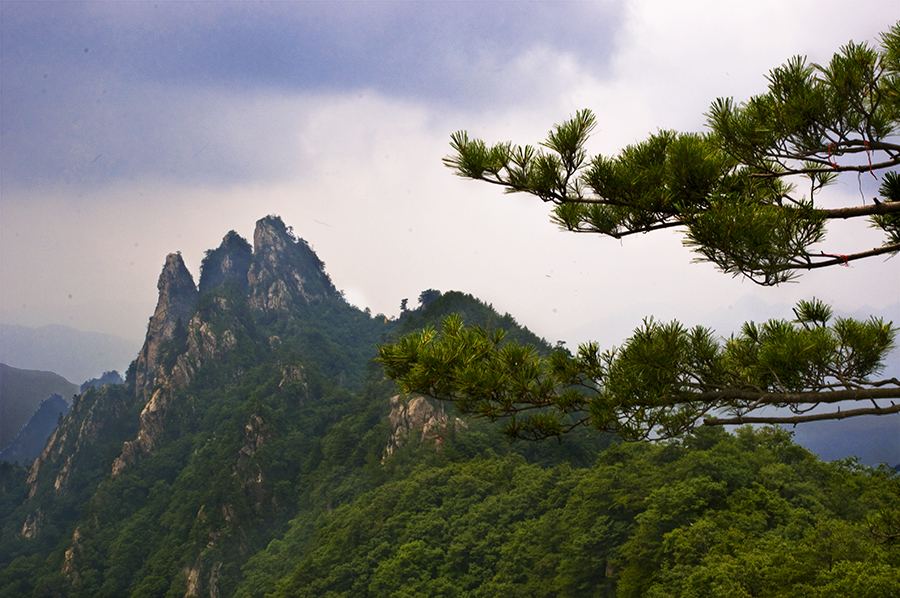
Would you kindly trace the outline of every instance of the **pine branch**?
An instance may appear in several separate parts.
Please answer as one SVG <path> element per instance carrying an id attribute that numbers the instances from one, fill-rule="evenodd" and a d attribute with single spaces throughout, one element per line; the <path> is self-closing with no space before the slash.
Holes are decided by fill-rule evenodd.
<path id="1" fill-rule="evenodd" d="M 616 239 L 620 239 L 624 237 L 636 234 L 641 234 L 673 227 L 686 226 L 682 221 L 670 221 L 659 224 L 621 232 L 602 232 L 605 234 Z M 577 233 L 587 233 L 596 234 L 600 231 L 594 228 L 585 228 L 565 227 L 567 231 Z"/>
<path id="2" fill-rule="evenodd" d="M 900 165 L 900 156 L 896 156 L 890 160 L 883 162 L 873 164 L 853 165 L 832 165 L 820 167 L 812 167 L 797 169 L 788 168 L 782 171 L 765 173 L 752 173 L 747 176 L 753 178 L 780 178 L 793 175 L 818 174 L 823 174 L 843 172 L 862 172 L 873 171 Z"/>
<path id="3" fill-rule="evenodd" d="M 691 398 L 692 401 L 707 402 L 729 402 L 733 401 L 750 402 L 760 405 L 771 405 L 825 403 L 829 404 L 844 401 L 861 401 L 873 399 L 900 399 L 900 383 L 895 379 L 886 382 L 895 385 L 887 388 L 862 388 L 838 390 L 824 392 L 820 391 L 809 391 L 789 393 L 770 393 L 735 389 L 701 393 Z"/>
<path id="4" fill-rule="evenodd" d="M 829 219 L 845 219 L 863 216 L 880 215 L 900 212 L 900 202 L 889 202 L 875 203 L 871 205 L 831 209 L 818 209 L 819 212 Z"/>
<path id="5" fill-rule="evenodd" d="M 808 270 L 837 265 L 846 265 L 848 262 L 866 258 L 900 251 L 900 243 L 897 243 L 876 248 L 868 251 L 845 255 L 820 253 L 821 257 L 829 257 L 833 259 L 818 262 L 800 263 L 793 263 L 788 267 L 783 268 L 783 270 L 803 269 Z M 809 256 L 813 258 L 819 256 Z"/>
<path id="6" fill-rule="evenodd" d="M 782 417 L 754 416 L 738 416 L 730 418 L 704 418 L 704 425 L 731 425 L 754 424 L 775 424 L 794 425 L 814 421 L 837 420 L 865 415 L 884 415 L 900 413 L 900 404 L 893 404 L 889 407 L 880 408 L 878 407 L 857 409 L 817 414 L 802 415 Z"/>

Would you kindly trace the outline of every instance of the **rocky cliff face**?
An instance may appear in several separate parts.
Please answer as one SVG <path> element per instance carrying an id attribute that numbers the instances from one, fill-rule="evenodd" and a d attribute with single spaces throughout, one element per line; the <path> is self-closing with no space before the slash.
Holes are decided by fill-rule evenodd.
<path id="1" fill-rule="evenodd" d="M 114 478 L 143 454 L 152 453 L 158 444 L 178 392 L 187 387 L 203 364 L 212 360 L 223 360 L 238 344 L 242 338 L 252 339 L 254 333 L 247 329 L 249 317 L 240 317 L 242 305 L 265 315 L 287 315 L 296 306 L 320 301 L 338 294 L 324 270 L 324 265 L 304 241 L 296 239 L 279 217 L 270 216 L 257 221 L 253 249 L 234 231 L 228 232 L 219 248 L 208 253 L 203 262 L 200 286 L 202 294 L 196 287 L 179 254 L 169 254 L 159 280 L 159 300 L 148 329 L 146 340 L 136 363 L 136 397 L 145 402 L 141 416 L 140 432 L 134 440 L 126 442 L 112 469 Z M 232 282 L 246 295 L 239 297 L 213 293 L 216 289 Z"/>
<path id="2" fill-rule="evenodd" d="M 159 292 L 159 299 L 154 313 L 150 320 L 145 341 L 136 361 L 136 394 L 139 399 L 148 399 L 161 365 L 159 361 L 161 345 L 174 337 L 179 327 L 186 327 L 192 315 L 199 295 L 192 276 L 187 269 L 180 254 L 173 253 L 168 255 L 157 285 Z"/>
<path id="3" fill-rule="evenodd" d="M 270 216 L 257 221 L 254 237 L 254 256 L 248 275 L 250 305 L 254 310 L 268 314 L 288 313 L 293 306 L 303 303 L 311 303 L 339 295 L 324 269 L 324 265 L 303 240 L 295 238 L 279 217 Z"/>
<path id="4" fill-rule="evenodd" d="M 405 444 L 411 436 L 415 435 L 419 436 L 421 442 L 428 440 L 434 440 L 436 449 L 439 450 L 442 442 L 442 434 L 449 424 L 454 426 L 458 429 L 467 425 L 461 420 L 455 417 L 451 424 L 445 413 L 441 403 L 436 407 L 424 397 L 414 397 L 407 400 L 398 395 L 390 399 L 391 411 L 389 417 L 392 433 L 390 440 L 385 450 L 386 456 L 390 456 L 394 451 Z"/>
<path id="5" fill-rule="evenodd" d="M 54 491 L 64 492 L 79 460 L 73 457 L 79 449 L 96 441 L 104 426 L 117 420 L 130 410 L 141 409 L 137 434 L 122 444 L 121 452 L 112 465 L 112 474 L 115 478 L 143 455 L 150 454 L 157 449 L 174 413 L 179 392 L 187 388 L 205 362 L 222 362 L 242 343 L 258 343 L 250 310 L 267 315 L 287 314 L 294 306 L 313 303 L 339 295 L 324 270 L 324 265 L 303 240 L 297 239 L 277 216 L 269 216 L 256 222 L 253 248 L 233 230 L 226 234 L 219 248 L 208 252 L 203 262 L 199 290 L 179 253 L 168 254 L 158 281 L 159 300 L 149 323 L 145 341 L 134 364 L 134 396 L 138 405 L 130 407 L 118 397 L 113 404 L 104 399 L 108 393 L 99 389 L 88 389 L 64 422 L 50 437 L 42 453 L 33 462 L 29 481 L 31 496 L 36 492 L 43 473 L 52 470 Z M 401 416 L 406 428 L 419 426 L 425 404 L 416 403 Z M 285 370 L 283 383 L 303 379 L 302 367 L 290 366 Z M 242 292 L 237 296 L 213 292 L 231 282 Z M 434 414 L 427 430 L 444 421 Z M 114 409 L 113 417 L 104 417 L 104 409 Z M 406 432 L 396 431 L 395 445 Z M 250 443 L 248 450 L 251 456 L 257 446 Z M 186 396 L 180 400 L 190 402 L 192 397 Z M 240 376 L 239 367 L 231 375 Z"/>
<path id="6" fill-rule="evenodd" d="M 241 317 L 241 306 L 234 304 L 224 297 L 207 297 L 186 325 L 186 337 L 180 345 L 171 347 L 171 354 L 166 356 L 168 364 L 158 364 L 154 377 L 154 383 L 140 416 L 140 429 L 135 439 L 124 443 L 121 454 L 114 462 L 112 468 L 113 478 L 120 474 L 143 454 L 152 453 L 158 446 L 167 426 L 180 391 L 187 388 L 203 365 L 211 361 L 224 361 L 240 342 L 253 342 L 254 332 L 247 329 L 247 319 Z M 232 374 L 240 375 L 240 369 Z M 190 396 L 182 399 L 190 402 Z"/>
<path id="7" fill-rule="evenodd" d="M 91 460 L 91 449 L 100 444 L 114 429 L 128 429 L 128 407 L 124 399 L 124 387 L 105 386 L 101 389 L 91 387 L 77 399 L 69 412 L 50 436 L 42 453 L 32 464 L 28 478 L 29 496 L 34 496 L 41 484 L 52 488 L 53 493 L 67 493 L 72 476 L 82 464 L 83 459 Z"/>

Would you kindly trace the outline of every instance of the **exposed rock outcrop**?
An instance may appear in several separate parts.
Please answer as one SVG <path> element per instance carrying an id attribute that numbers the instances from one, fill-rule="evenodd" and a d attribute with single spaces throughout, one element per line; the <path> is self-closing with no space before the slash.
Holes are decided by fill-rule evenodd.
<path id="1" fill-rule="evenodd" d="M 145 341 L 137 359 L 136 368 L 136 394 L 139 399 L 148 399 L 156 380 L 159 368 L 160 348 L 164 342 L 172 339 L 180 326 L 187 326 L 195 307 L 199 294 L 192 277 L 185 265 L 180 254 L 172 253 L 167 256 L 166 262 L 158 281 L 159 299 L 154 313 L 150 320 Z"/>
<path id="2" fill-rule="evenodd" d="M 259 464 L 251 461 L 256 452 L 274 436 L 274 432 L 266 422 L 257 414 L 253 414 L 245 427 L 245 436 L 232 474 L 238 476 L 242 481 L 243 492 L 253 503 L 259 506 L 271 500 L 274 505 L 274 498 L 271 498 L 266 479 Z"/>
<path id="3" fill-rule="evenodd" d="M 39 509 L 29 514 L 26 519 L 20 532 L 20 536 L 26 539 L 31 539 L 37 537 L 42 526 L 43 520 L 43 515 L 40 509 Z"/>
<path id="4" fill-rule="evenodd" d="M 245 425 L 245 434 L 243 443 L 239 453 L 237 464 L 235 470 L 236 472 L 242 470 L 248 461 L 262 445 L 263 445 L 272 437 L 272 433 L 269 427 L 258 414 L 253 414 L 250 419 L 249 423 Z"/>
<path id="5" fill-rule="evenodd" d="M 219 576 L 223 563 L 219 561 L 213 564 L 210 568 L 210 573 L 208 583 L 205 588 L 202 583 L 200 575 L 202 571 L 201 560 L 199 557 L 194 565 L 189 570 L 186 566 L 183 570 L 187 579 L 187 590 L 185 594 L 185 598 L 190 598 L 200 596 L 204 594 L 204 590 L 208 589 L 208 596 L 211 598 L 219 598 L 220 594 L 219 583 Z"/>
<path id="6" fill-rule="evenodd" d="M 161 438 L 164 434 L 174 401 L 181 390 L 187 387 L 202 365 L 211 360 L 223 361 L 238 344 L 238 336 L 245 337 L 250 336 L 237 312 L 241 309 L 222 297 L 211 297 L 191 318 L 187 325 L 186 337 L 182 347 L 172 349 L 181 353 L 167 360 L 173 363 L 168 369 L 162 364 L 157 365 L 152 393 L 144 406 L 140 416 L 140 429 L 135 439 L 124 443 L 121 455 L 113 462 L 112 475 L 117 476 L 138 459 L 141 454 L 152 453 L 157 447 Z"/>
<path id="7" fill-rule="evenodd" d="M 279 384 L 279 388 L 286 388 L 291 390 L 296 394 L 297 400 L 299 405 L 304 405 L 308 397 L 309 391 L 309 386 L 307 381 L 305 369 L 299 365 L 288 365 L 282 371 L 282 379 Z"/>
<path id="8" fill-rule="evenodd" d="M 37 490 L 38 480 L 42 464 L 49 462 L 58 456 L 66 440 L 65 430 L 61 433 L 58 427 L 51 435 L 45 447 L 40 456 L 32 463 L 26 483 L 29 485 L 29 498 L 33 497 Z"/>
<path id="9" fill-rule="evenodd" d="M 69 481 L 78 465 L 78 455 L 86 449 L 98 443 L 107 427 L 114 427 L 120 424 L 128 409 L 121 397 L 121 393 L 116 393 L 110 385 L 99 389 L 92 387 L 78 397 L 68 414 L 50 436 L 40 456 L 33 461 L 28 480 L 30 497 L 35 494 L 40 480 L 45 476 L 53 476 L 52 486 L 55 492 L 60 493 L 68 490 Z"/>
<path id="10" fill-rule="evenodd" d="M 248 273 L 250 307 L 255 310 L 269 314 L 286 313 L 295 305 L 314 302 L 339 295 L 324 269 L 324 265 L 303 239 L 296 239 L 279 217 L 270 216 L 257 221 L 253 243 L 253 261 Z"/>
<path id="11" fill-rule="evenodd" d="M 141 427 L 135 440 L 127 441 L 123 444 L 121 455 L 114 460 L 112 467 L 112 477 L 122 474 L 129 465 L 133 465 L 141 454 L 151 452 L 157 445 L 164 428 L 164 421 L 171 394 L 163 389 L 158 389 L 145 406 L 141 413 Z"/>
<path id="12" fill-rule="evenodd" d="M 164 351 L 165 342 L 177 343 L 176 337 L 182 337 L 186 343 L 195 336 L 201 326 L 194 316 L 199 294 L 192 277 L 179 253 L 168 254 L 158 282 L 159 297 L 156 309 L 150 320 L 145 342 L 137 359 L 135 373 L 135 392 L 138 399 L 146 402 L 141 413 L 140 430 L 136 439 L 124 443 L 121 454 L 114 462 L 112 468 L 113 476 L 119 475 L 129 465 L 134 463 L 140 453 L 153 451 L 162 432 L 169 404 L 177 389 L 185 386 L 193 373 L 193 366 L 180 355 L 173 360 L 172 351 L 178 351 L 178 347 L 170 346 L 168 351 Z"/>
<path id="13" fill-rule="evenodd" d="M 77 563 L 83 552 L 83 542 L 84 538 L 81 526 L 77 526 L 74 533 L 71 547 L 65 552 L 62 570 L 63 575 L 72 583 L 77 582 L 80 578 Z"/>
<path id="14" fill-rule="evenodd" d="M 441 445 L 443 432 L 448 426 L 448 419 L 441 404 L 436 408 L 425 398 L 420 396 L 405 400 L 398 395 L 390 398 L 391 410 L 389 417 L 392 435 L 386 448 L 386 456 L 390 456 L 393 452 L 404 444 L 414 434 L 420 434 L 420 441 L 434 440 L 438 449 Z M 456 429 L 467 426 L 460 418 L 454 418 L 453 425 Z"/>

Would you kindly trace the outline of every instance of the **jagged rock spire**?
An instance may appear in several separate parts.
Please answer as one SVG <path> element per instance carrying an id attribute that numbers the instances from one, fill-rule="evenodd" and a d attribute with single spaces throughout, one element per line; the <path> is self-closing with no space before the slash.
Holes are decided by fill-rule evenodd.
<path id="1" fill-rule="evenodd" d="M 218 248 L 207 252 L 201 266 L 199 289 L 201 295 L 219 286 L 229 283 L 235 283 L 242 291 L 246 291 L 248 286 L 248 275 L 253 256 L 253 251 L 249 243 L 235 231 L 233 230 L 226 234 Z"/>
<path id="2" fill-rule="evenodd" d="M 330 279 L 324 270 L 324 265 L 304 240 L 295 238 L 279 217 L 269 216 L 256 222 L 253 245 L 254 257 L 248 275 L 251 308 L 268 313 L 283 313 L 300 303 L 312 303 L 338 294 Z"/>
<path id="3" fill-rule="evenodd" d="M 137 359 L 136 370 L 136 393 L 140 398 L 153 384 L 158 365 L 158 351 L 161 343 L 172 338 L 179 326 L 187 326 L 196 304 L 198 293 L 193 278 L 184 263 L 180 253 L 172 253 L 167 256 L 165 264 L 158 281 L 159 299 L 154 313 L 150 320 L 144 344 Z"/>

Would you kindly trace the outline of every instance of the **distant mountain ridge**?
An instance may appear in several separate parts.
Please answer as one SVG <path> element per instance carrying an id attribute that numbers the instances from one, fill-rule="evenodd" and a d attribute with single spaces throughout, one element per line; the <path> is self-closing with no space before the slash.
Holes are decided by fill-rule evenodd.
<path id="1" fill-rule="evenodd" d="M 814 422 L 798 426 L 792 430 L 795 442 L 805 447 L 827 462 L 856 456 L 862 464 L 873 465 L 883 463 L 893 467 L 900 466 L 900 414 L 883 416 L 867 416 L 843 420 Z"/>
<path id="2" fill-rule="evenodd" d="M 19 369 L 0 362 L 0 450 L 11 443 L 20 429 L 38 409 L 42 402 L 54 393 L 70 400 L 79 391 L 79 387 L 56 373 L 48 371 Z"/>
<path id="3" fill-rule="evenodd" d="M 38 408 L 21 428 L 11 443 L 0 451 L 0 461 L 15 462 L 22 464 L 29 464 L 41 454 L 49 438 L 57 427 L 59 417 L 67 414 L 71 408 L 69 404 L 61 395 L 54 393 L 40 403 Z"/>
<path id="4" fill-rule="evenodd" d="M 70 327 L 55 324 L 34 328 L 10 324 L 0 324 L 0 362 L 22 369 L 51 371 L 79 384 L 112 369 L 124 371 L 140 347 L 140 343 L 112 335 L 78 330 Z"/>

